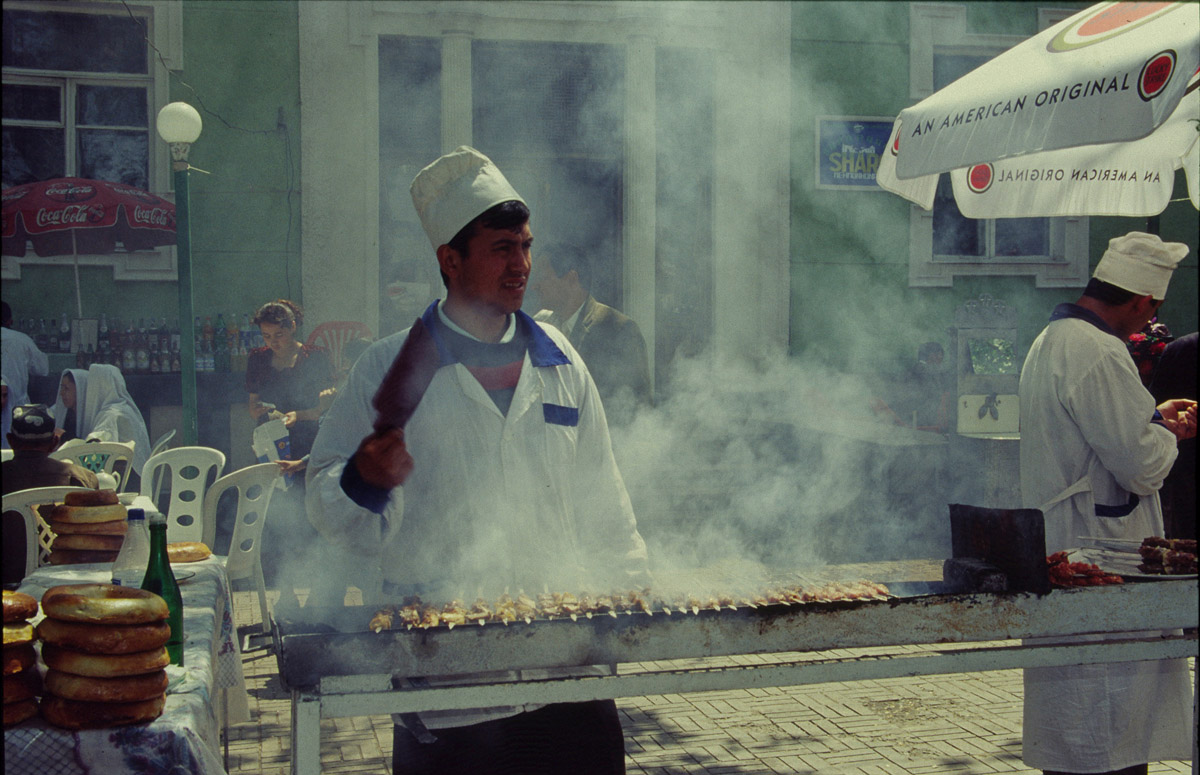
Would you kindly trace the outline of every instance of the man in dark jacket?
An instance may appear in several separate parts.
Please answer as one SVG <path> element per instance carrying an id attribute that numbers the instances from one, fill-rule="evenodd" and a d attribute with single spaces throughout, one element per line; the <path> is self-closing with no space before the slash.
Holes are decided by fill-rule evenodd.
<path id="1" fill-rule="evenodd" d="M 1196 487 L 1196 438 L 1191 438 L 1178 442 L 1178 456 L 1160 491 L 1166 537 L 1184 539 L 1196 539 L 1197 530 Z M 1192 332 L 1168 344 L 1160 359 L 1149 388 L 1158 403 L 1173 398 L 1197 399 L 1197 332 Z"/>
<path id="2" fill-rule="evenodd" d="M 541 251 L 536 263 L 534 289 L 543 308 L 534 316 L 535 320 L 551 323 L 561 330 L 581 355 L 595 382 L 603 403 L 610 427 L 627 425 L 638 409 L 653 404 L 646 344 L 636 322 L 616 309 L 597 301 L 591 293 L 593 272 L 590 259 L 582 250 L 564 243 L 554 243 Z"/>

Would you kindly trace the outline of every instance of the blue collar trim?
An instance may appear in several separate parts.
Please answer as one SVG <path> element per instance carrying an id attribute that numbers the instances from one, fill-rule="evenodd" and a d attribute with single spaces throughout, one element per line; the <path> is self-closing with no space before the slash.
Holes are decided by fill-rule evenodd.
<path id="1" fill-rule="evenodd" d="M 532 318 L 519 309 L 515 314 L 518 327 L 527 340 L 531 364 L 535 367 L 547 367 L 570 364 L 569 359 L 553 341 Z M 437 348 L 440 366 L 446 366 L 459 362 L 446 344 L 444 337 L 444 327 L 437 313 L 437 306 L 441 300 L 434 300 L 421 316 L 423 324 L 429 332 Z"/>
<path id="2" fill-rule="evenodd" d="M 1079 319 L 1091 324 L 1103 332 L 1115 337 L 1120 338 L 1109 326 L 1106 322 L 1092 311 L 1073 303 L 1062 303 L 1055 308 L 1050 318 L 1051 322 L 1058 320 L 1071 318 Z"/>

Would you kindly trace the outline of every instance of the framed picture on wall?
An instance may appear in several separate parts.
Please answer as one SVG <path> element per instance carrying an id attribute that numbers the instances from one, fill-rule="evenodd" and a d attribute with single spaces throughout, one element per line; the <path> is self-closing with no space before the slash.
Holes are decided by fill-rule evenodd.
<path id="1" fill-rule="evenodd" d="M 855 116 L 819 116 L 816 120 L 816 188 L 826 190 L 843 190 L 852 189 L 881 191 L 876 182 L 875 175 L 892 129 L 895 118 Z"/>

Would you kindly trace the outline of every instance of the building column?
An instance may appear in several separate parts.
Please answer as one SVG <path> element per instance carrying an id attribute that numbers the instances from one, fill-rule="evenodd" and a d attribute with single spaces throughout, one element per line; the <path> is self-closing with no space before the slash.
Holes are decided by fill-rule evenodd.
<path id="1" fill-rule="evenodd" d="M 472 38 L 469 32 L 454 30 L 443 31 L 442 44 L 441 107 L 441 136 L 442 152 L 447 153 L 462 145 L 471 145 L 473 136 L 472 73 Z"/>
<path id="2" fill-rule="evenodd" d="M 630 38 L 626 50 L 626 92 L 625 117 L 623 282 L 624 312 L 636 321 L 646 341 L 652 382 L 655 374 L 656 222 L 656 79 L 655 40 L 649 36 L 639 35 Z"/>

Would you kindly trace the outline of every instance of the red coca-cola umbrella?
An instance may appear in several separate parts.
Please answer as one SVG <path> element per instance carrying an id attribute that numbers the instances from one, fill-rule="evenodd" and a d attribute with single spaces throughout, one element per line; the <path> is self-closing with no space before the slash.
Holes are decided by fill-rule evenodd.
<path id="1" fill-rule="evenodd" d="M 43 257 L 69 255 L 75 257 L 75 279 L 78 314 L 83 317 L 78 274 L 78 255 L 114 254 L 119 249 L 129 252 L 176 244 L 174 204 L 154 194 L 125 184 L 78 178 L 59 178 L 16 186 L 2 191 L 3 228 L 0 232 L 3 256 L 23 257 L 30 242 L 36 254 Z"/>

